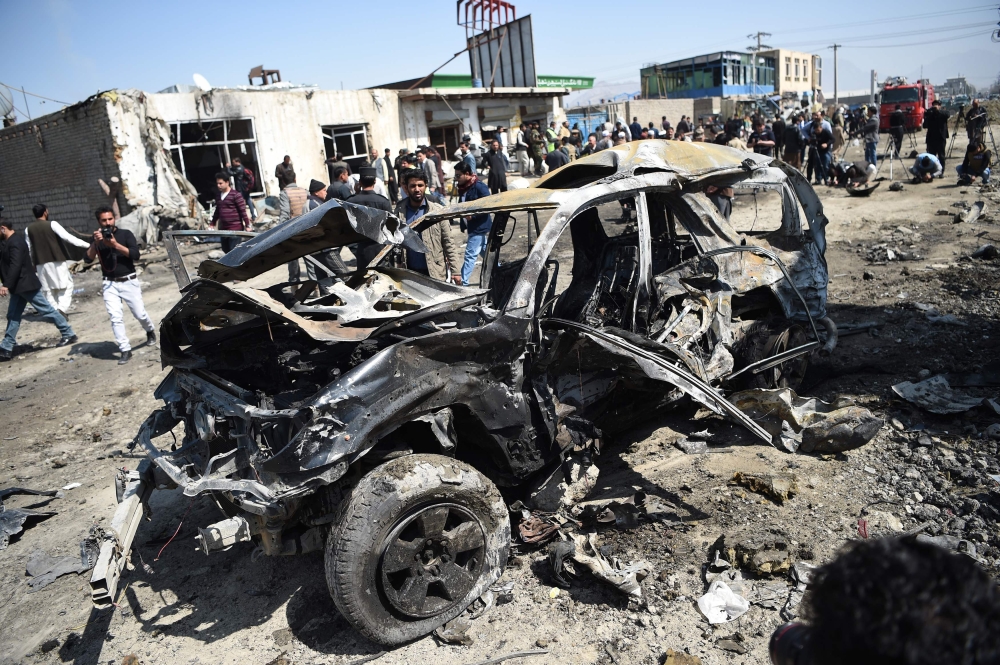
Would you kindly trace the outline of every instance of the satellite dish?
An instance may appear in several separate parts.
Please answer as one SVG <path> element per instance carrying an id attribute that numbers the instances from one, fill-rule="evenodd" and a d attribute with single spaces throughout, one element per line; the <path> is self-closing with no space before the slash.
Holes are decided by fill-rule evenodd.
<path id="1" fill-rule="evenodd" d="M 203 91 L 206 92 L 210 91 L 212 88 L 206 78 L 196 72 L 194 75 L 193 73 L 193 78 L 195 85 Z"/>
<path id="2" fill-rule="evenodd" d="M 0 86 L 0 116 L 10 116 L 14 109 L 11 93 L 9 89 L 4 86 Z"/>

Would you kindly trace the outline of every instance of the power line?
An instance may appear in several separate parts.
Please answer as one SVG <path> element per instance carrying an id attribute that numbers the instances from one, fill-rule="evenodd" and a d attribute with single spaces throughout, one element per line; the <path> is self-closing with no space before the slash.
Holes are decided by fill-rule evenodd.
<path id="1" fill-rule="evenodd" d="M 907 31 L 898 31 L 890 33 L 885 33 L 846 38 L 840 38 L 839 41 L 848 42 L 868 41 L 889 39 L 895 37 L 903 37 L 952 31 L 955 30 L 967 30 L 971 28 L 977 28 L 992 27 L 996 23 L 992 21 L 988 22 L 981 22 L 958 25 Z M 801 46 L 821 43 L 818 39 L 817 41 L 801 42 L 794 42 L 786 45 L 791 46 Z"/>
<path id="2" fill-rule="evenodd" d="M 10 90 L 15 90 L 31 96 L 40 98 L 45 100 L 54 102 L 68 106 L 71 104 L 57 100 L 23 90 L 22 88 L 15 88 L 4 83 L 0 82 L 0 85 L 2 85 Z"/>
<path id="3" fill-rule="evenodd" d="M 994 31 L 993 30 L 979 31 L 937 40 L 914 42 L 903 44 L 875 45 L 862 45 L 852 46 L 852 48 L 862 48 L 866 49 L 877 48 L 892 48 L 928 44 L 940 43 L 959 40 L 977 36 L 982 36 L 991 34 Z"/>

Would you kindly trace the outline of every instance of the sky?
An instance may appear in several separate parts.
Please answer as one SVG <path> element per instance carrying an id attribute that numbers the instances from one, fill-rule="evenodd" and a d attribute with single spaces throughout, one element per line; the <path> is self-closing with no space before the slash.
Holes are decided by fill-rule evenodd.
<path id="1" fill-rule="evenodd" d="M 456 24 L 456 0 L 356 2 L 255 1 L 228 3 L 91 0 L 0 0 L 3 34 L 0 44 L 0 83 L 50 98 L 44 99 L 13 93 L 19 117 L 47 114 L 102 90 L 132 87 L 154 92 L 175 84 L 192 84 L 196 72 L 216 86 L 246 85 L 248 70 L 257 65 L 279 70 L 286 81 L 316 84 L 325 89 L 359 88 L 427 75 L 465 46 L 465 29 Z M 751 42 L 747 35 L 761 31 L 771 33 L 764 44 L 820 54 L 824 60 L 824 89 L 832 93 L 832 43 L 843 43 L 838 60 L 839 90 L 867 89 L 869 71 L 918 79 L 922 71 L 934 84 L 960 74 L 983 88 L 1000 76 L 1000 43 L 991 42 L 990 31 L 1000 20 L 1000 1 L 958 0 L 945 3 L 929 0 L 863 4 L 861 11 L 843 11 L 853 3 L 805 3 L 785 9 L 779 4 L 754 13 L 751 3 L 716 0 L 712 12 L 700 12 L 698 3 L 639 0 L 612 3 L 590 0 L 516 0 L 517 16 L 532 15 L 538 74 L 587 76 L 637 91 L 641 66 L 723 50 L 744 50 Z M 469 59 L 463 53 L 441 72 L 469 74 Z"/>

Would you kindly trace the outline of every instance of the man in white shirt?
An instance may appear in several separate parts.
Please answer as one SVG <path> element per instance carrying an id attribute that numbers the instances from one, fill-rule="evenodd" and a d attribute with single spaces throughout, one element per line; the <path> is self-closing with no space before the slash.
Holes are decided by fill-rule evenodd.
<path id="1" fill-rule="evenodd" d="M 65 316 L 71 307 L 74 287 L 73 279 L 68 267 L 71 259 L 69 246 L 87 250 L 91 245 L 67 232 L 58 222 L 50 221 L 47 206 L 37 203 L 33 208 L 34 221 L 27 226 L 25 233 L 31 257 L 41 284 L 42 293 L 48 302 Z M 77 252 L 81 257 L 83 252 Z"/>

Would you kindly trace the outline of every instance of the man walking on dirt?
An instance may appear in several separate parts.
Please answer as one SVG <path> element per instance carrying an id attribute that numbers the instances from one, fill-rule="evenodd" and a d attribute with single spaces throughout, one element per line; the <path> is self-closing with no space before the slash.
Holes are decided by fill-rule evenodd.
<path id="1" fill-rule="evenodd" d="M 102 292 L 107 311 L 111 320 L 112 330 L 121 353 L 118 364 L 126 364 L 132 357 L 131 348 L 124 324 L 122 301 L 128 306 L 132 314 L 146 332 L 146 343 L 151 346 L 156 344 L 155 327 L 145 308 L 134 264 L 140 257 L 137 241 L 131 231 L 116 227 L 112 208 L 102 205 L 95 213 L 100 227 L 93 235 L 93 241 L 87 252 L 87 259 L 99 258 L 103 277 Z"/>
<path id="2" fill-rule="evenodd" d="M 25 230 L 32 263 L 36 266 L 36 270 L 43 294 L 50 304 L 65 316 L 71 307 L 74 285 L 73 278 L 69 270 L 70 254 L 69 245 L 84 250 L 89 249 L 89 244 L 66 231 L 58 222 L 50 221 L 47 206 L 37 203 L 33 208 L 34 221 Z M 76 258 L 82 258 L 81 251 Z"/>
<path id="3" fill-rule="evenodd" d="M 0 344 L 0 361 L 11 361 L 24 309 L 30 302 L 41 316 L 56 326 L 62 336 L 56 346 L 65 346 L 76 342 L 78 338 L 63 315 L 53 308 L 42 293 L 42 285 L 37 276 L 24 235 L 15 232 L 12 223 L 6 220 L 0 219 L 0 237 L 4 241 L 0 246 L 0 279 L 3 285 L 0 289 L 0 297 L 9 297 L 6 332 Z"/>

